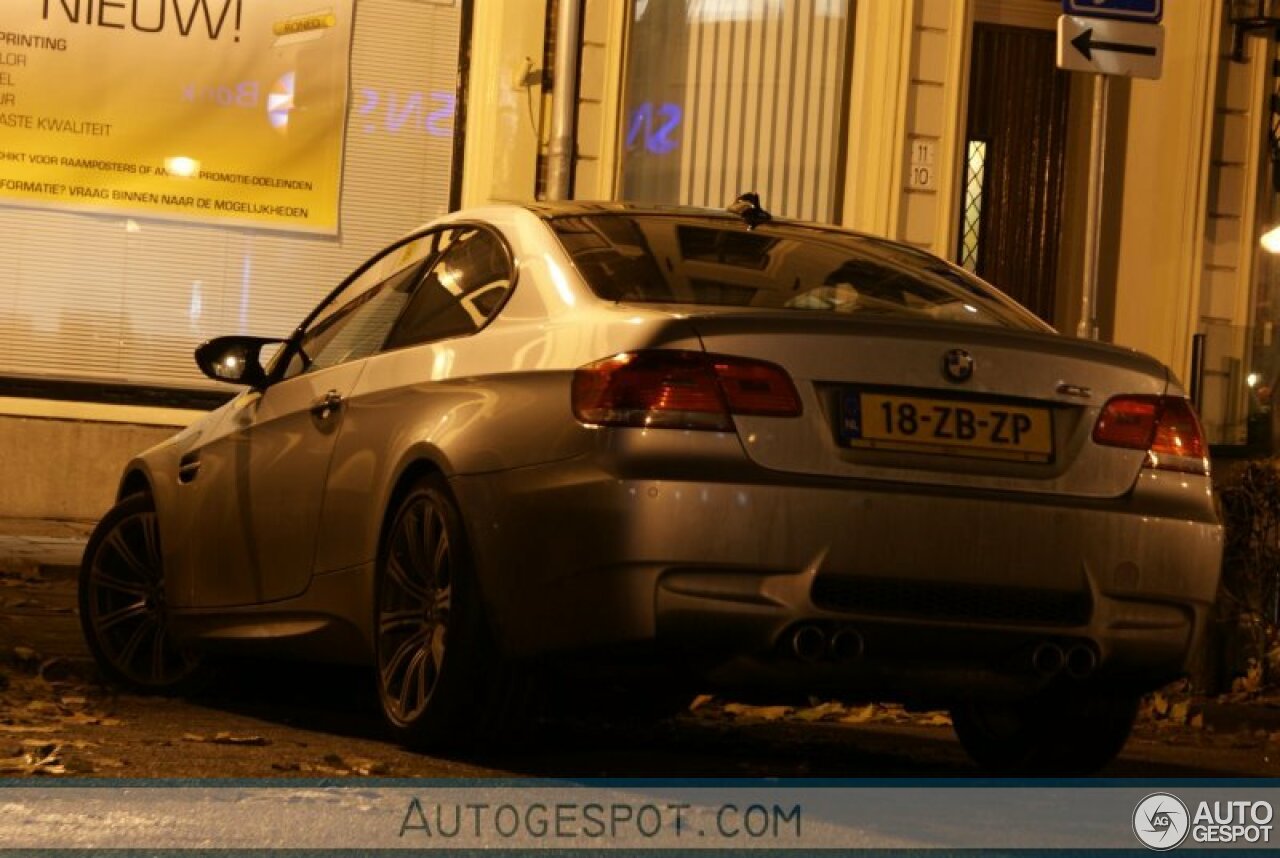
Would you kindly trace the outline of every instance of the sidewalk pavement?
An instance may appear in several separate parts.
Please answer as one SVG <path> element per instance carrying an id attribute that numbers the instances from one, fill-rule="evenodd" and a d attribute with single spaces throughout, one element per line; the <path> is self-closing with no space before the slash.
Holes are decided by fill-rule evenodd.
<path id="1" fill-rule="evenodd" d="M 39 571 L 49 577 L 73 576 L 78 568 L 83 550 L 95 521 L 9 518 L 0 518 L 0 572 L 18 573 Z"/>

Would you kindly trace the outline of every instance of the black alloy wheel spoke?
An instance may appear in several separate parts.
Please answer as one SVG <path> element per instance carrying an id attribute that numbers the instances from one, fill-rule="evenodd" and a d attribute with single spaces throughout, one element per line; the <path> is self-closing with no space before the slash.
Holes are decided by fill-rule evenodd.
<path id="1" fill-rule="evenodd" d="M 134 547 L 129 545 L 124 535 L 124 522 L 118 527 L 113 530 L 106 541 L 106 545 L 128 568 L 141 583 L 148 584 L 154 580 L 153 571 L 147 568 L 135 552 Z"/>
<path id="2" fill-rule="evenodd" d="M 100 564 L 95 564 L 91 581 L 97 589 L 104 589 L 133 596 L 144 597 L 149 593 L 145 585 L 116 577 L 103 569 Z"/>
<path id="3" fill-rule="evenodd" d="M 139 522 L 142 530 L 145 546 L 145 554 L 151 570 L 158 570 L 162 568 L 162 559 L 159 548 L 158 520 L 155 514 L 148 514 L 141 517 Z M 153 580 L 159 581 L 159 576 L 153 575 Z"/>
<path id="4" fill-rule="evenodd" d="M 162 627 L 157 627 L 153 643 L 151 663 L 151 678 L 156 681 L 161 681 L 165 675 L 165 640 L 167 636 Z"/>
<path id="5" fill-rule="evenodd" d="M 448 575 L 450 552 L 450 547 L 447 537 L 442 533 L 434 551 L 431 564 L 431 585 L 435 588 L 440 588 L 448 585 Z"/>
<path id="6" fill-rule="evenodd" d="M 382 669 L 383 686 L 390 690 L 394 684 L 394 679 L 399 675 L 404 664 L 412 659 L 413 655 L 422 649 L 427 642 L 430 630 L 420 623 L 417 631 L 399 643 L 395 650 Z"/>
<path id="7" fill-rule="evenodd" d="M 151 610 L 148 603 L 144 600 L 135 602 L 118 609 L 97 616 L 97 626 L 101 631 L 105 631 L 121 623 L 140 618 L 151 619 Z"/>
<path id="8" fill-rule="evenodd" d="M 386 635 L 397 630 L 416 629 L 422 625 L 422 610 L 415 608 L 396 610 L 384 610 L 379 616 L 379 634 Z"/>
<path id="9" fill-rule="evenodd" d="M 432 576 L 439 567 L 440 555 L 442 548 L 447 552 L 449 541 L 448 534 L 444 534 L 444 520 L 440 518 L 440 511 L 431 505 L 422 517 L 422 549 L 431 554 L 430 561 L 426 561 L 426 557 L 422 558 L 424 564 L 421 571 L 430 571 Z M 430 584 L 435 583 L 434 578 Z M 433 545 L 435 549 L 431 551 Z"/>
<path id="10" fill-rule="evenodd" d="M 410 571 L 406 570 L 393 553 L 388 558 L 387 567 L 391 581 L 399 589 L 400 593 L 408 597 L 417 604 L 423 604 L 427 597 L 425 586 L 420 582 L 414 580 Z"/>
<path id="11" fill-rule="evenodd" d="M 433 596 L 433 604 L 434 616 L 442 622 L 448 616 L 451 606 L 451 602 L 452 590 L 451 586 L 445 586 L 436 590 Z"/>
<path id="12" fill-rule="evenodd" d="M 144 640 L 148 637 L 149 633 L 160 631 L 159 624 L 151 617 L 137 625 L 119 654 L 118 658 L 121 666 L 126 668 L 133 665 Z"/>
<path id="13" fill-rule="evenodd" d="M 414 505 L 405 515 L 402 526 L 402 534 L 407 551 L 407 557 L 410 571 L 419 575 L 427 568 L 427 559 L 424 553 L 425 545 L 423 541 L 426 531 L 426 520 L 425 504 L 421 503 Z"/>
<path id="14" fill-rule="evenodd" d="M 437 674 L 442 669 L 445 649 L 446 627 L 442 624 L 438 624 L 434 628 L 429 647 L 432 665 L 433 665 Z"/>
<path id="15" fill-rule="evenodd" d="M 400 714 L 405 717 L 425 703 L 426 696 L 425 685 L 425 668 L 428 661 L 428 651 L 424 646 L 415 650 L 405 670 L 404 678 L 398 701 Z M 409 706 L 410 690 L 417 688 L 416 699 L 412 711 Z"/>

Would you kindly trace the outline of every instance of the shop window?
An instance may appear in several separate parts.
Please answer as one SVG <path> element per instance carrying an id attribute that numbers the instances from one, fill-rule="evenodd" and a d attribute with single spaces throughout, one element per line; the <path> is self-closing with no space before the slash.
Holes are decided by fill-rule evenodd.
<path id="1" fill-rule="evenodd" d="M 850 51 L 851 0 L 636 0 L 626 72 L 621 187 L 622 199 L 722 208 L 744 191 L 758 191 L 766 208 L 778 215 L 831 222 L 836 219 L 841 183 L 840 162 Z"/>
<path id="2" fill-rule="evenodd" d="M 417 225 L 449 210 L 454 176 L 454 130 L 464 4 L 409 2 L 405 0 L 359 0 L 351 47 L 344 170 L 330 179 L 342 184 L 339 235 L 330 237 L 235 226 L 223 227 L 155 217 L 130 217 L 29 208 L 0 199 L 0 378 L 18 381 L 31 390 L 76 379 L 90 396 L 102 396 L 100 385 L 131 386 L 153 401 L 177 400 L 183 390 L 219 388 L 200 374 L 191 353 L 203 341 L 222 334 L 288 335 L 317 303 L 358 264 Z M 300 108 L 288 129 L 280 113 L 262 111 L 260 120 L 281 132 L 302 133 L 296 120 L 307 112 Z M 208 119 L 214 149 L 219 116 L 232 109 L 211 101 Z M 309 96 L 305 74 L 287 78 L 301 105 Z M 221 80 L 235 69 L 208 69 L 209 80 Z M 103 61 L 104 86 L 110 85 L 111 62 Z"/>

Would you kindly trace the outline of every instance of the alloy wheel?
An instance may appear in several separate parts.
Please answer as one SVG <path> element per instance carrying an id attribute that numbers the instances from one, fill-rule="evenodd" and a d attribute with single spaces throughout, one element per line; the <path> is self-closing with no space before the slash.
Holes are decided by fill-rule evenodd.
<path id="1" fill-rule="evenodd" d="M 439 683 L 445 661 L 447 636 L 452 605 L 454 552 L 444 514 L 434 494 L 425 491 L 406 500 L 393 524 L 378 600 L 377 629 L 379 685 L 387 713 L 393 722 L 403 725 L 414 723 L 423 715 Z"/>
<path id="2" fill-rule="evenodd" d="M 199 661 L 194 653 L 173 641 L 168 626 L 162 561 L 156 512 L 134 507 L 108 521 L 91 553 L 85 572 L 82 607 L 86 634 L 104 666 L 125 681 L 146 688 L 159 689 L 177 684 L 192 674 Z"/>

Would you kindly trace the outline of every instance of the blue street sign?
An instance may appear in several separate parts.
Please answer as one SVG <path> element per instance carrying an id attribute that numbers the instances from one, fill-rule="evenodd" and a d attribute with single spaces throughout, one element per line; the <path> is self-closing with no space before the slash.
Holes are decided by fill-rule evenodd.
<path id="1" fill-rule="evenodd" d="M 1103 18 L 1155 24 L 1162 20 L 1164 0 L 1062 0 L 1064 14 L 1077 16 Z"/>

